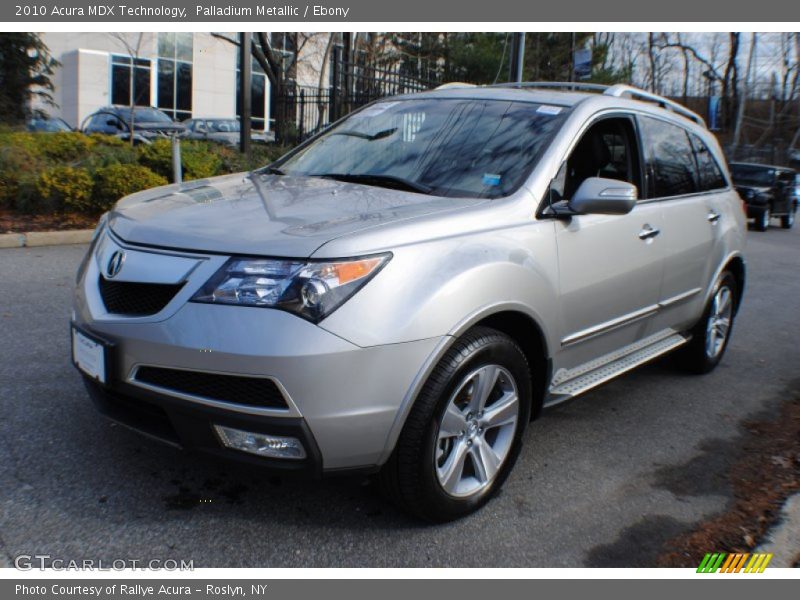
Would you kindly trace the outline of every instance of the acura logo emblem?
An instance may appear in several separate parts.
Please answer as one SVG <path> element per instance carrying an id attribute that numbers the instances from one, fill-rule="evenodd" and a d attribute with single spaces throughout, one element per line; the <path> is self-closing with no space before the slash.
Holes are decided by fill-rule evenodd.
<path id="1" fill-rule="evenodd" d="M 125 253 L 120 250 L 116 250 L 111 256 L 107 264 L 106 269 L 106 275 L 108 278 L 112 278 L 116 276 L 120 271 L 122 267 L 125 257 Z"/>

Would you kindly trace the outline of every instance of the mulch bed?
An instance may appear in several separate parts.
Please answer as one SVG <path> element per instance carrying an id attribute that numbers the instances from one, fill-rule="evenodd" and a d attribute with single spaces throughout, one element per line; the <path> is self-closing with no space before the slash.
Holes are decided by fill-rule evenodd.
<path id="1" fill-rule="evenodd" d="M 20 214 L 4 209 L 0 209 L 0 233 L 16 233 L 69 230 L 92 229 L 96 226 L 99 217 L 76 213 L 31 215 Z"/>
<path id="2" fill-rule="evenodd" d="M 783 502 L 800 488 L 800 386 L 796 381 L 788 398 L 781 406 L 778 418 L 745 422 L 739 457 L 733 465 L 729 476 L 734 495 L 733 503 L 726 512 L 697 526 L 694 530 L 668 541 L 657 563 L 660 567 L 697 567 L 707 552 L 747 553 L 757 546 L 769 528 L 779 517 Z"/>

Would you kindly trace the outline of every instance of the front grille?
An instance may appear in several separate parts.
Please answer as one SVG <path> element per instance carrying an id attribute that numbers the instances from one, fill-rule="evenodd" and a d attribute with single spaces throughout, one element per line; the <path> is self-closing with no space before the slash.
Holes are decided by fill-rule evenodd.
<path id="1" fill-rule="evenodd" d="M 104 276 L 99 276 L 99 290 L 106 309 L 109 313 L 132 316 L 143 316 L 155 314 L 164 308 L 183 286 L 183 283 L 175 284 L 161 284 L 107 280 Z"/>
<path id="2" fill-rule="evenodd" d="M 204 372 L 146 366 L 141 366 L 135 376 L 136 381 L 161 388 L 214 400 L 257 407 L 284 409 L 288 408 L 286 401 L 276 384 L 272 380 L 263 378 L 232 375 L 224 375 Z"/>

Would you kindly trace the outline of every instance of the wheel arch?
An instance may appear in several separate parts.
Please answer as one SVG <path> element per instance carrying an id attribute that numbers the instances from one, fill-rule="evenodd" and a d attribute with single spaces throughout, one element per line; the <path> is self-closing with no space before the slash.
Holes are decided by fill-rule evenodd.
<path id="1" fill-rule="evenodd" d="M 509 336 L 520 346 L 531 368 L 533 396 L 531 400 L 531 421 L 540 415 L 552 373 L 552 362 L 545 330 L 539 318 L 520 305 L 512 304 L 502 304 L 484 308 L 461 322 L 440 342 L 422 367 L 398 410 L 379 464 L 383 464 L 389 458 L 395 447 L 408 415 L 431 372 L 454 342 L 462 335 L 474 327 L 480 326 L 492 328 Z"/>
<path id="2" fill-rule="evenodd" d="M 741 255 L 735 255 L 728 260 L 720 271 L 730 271 L 736 282 L 737 291 L 735 300 L 734 315 L 738 312 L 744 292 L 746 281 L 746 267 L 744 259 Z"/>
<path id="3" fill-rule="evenodd" d="M 501 332 L 510 337 L 521 349 L 524 353 L 530 369 L 533 394 L 531 401 L 531 420 L 537 418 L 541 413 L 552 372 L 552 362 L 549 355 L 546 337 L 539 323 L 531 316 L 523 312 L 515 310 L 503 310 L 486 316 L 474 324 L 470 328 L 479 326 L 491 328 Z"/>

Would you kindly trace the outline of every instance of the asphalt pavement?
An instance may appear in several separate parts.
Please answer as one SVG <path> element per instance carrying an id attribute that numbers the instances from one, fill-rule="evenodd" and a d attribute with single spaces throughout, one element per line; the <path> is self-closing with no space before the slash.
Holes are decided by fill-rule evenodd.
<path id="1" fill-rule="evenodd" d="M 522 455 L 501 494 L 476 515 L 451 524 L 431 526 L 409 518 L 382 499 L 374 486 L 361 480 L 336 479 L 319 482 L 284 481 L 258 472 L 182 452 L 113 425 L 94 410 L 69 359 L 68 325 L 74 274 L 86 246 L 0 249 L 0 564 L 22 554 L 44 554 L 67 560 L 164 559 L 193 560 L 195 567 L 454 566 L 505 567 L 650 566 L 665 541 L 726 508 L 732 495 L 725 475 L 737 448 L 743 419 L 770 414 L 789 390 L 800 388 L 797 339 L 800 310 L 800 228 L 788 232 L 774 227 L 766 233 L 749 233 L 747 290 L 728 352 L 719 368 L 709 376 L 684 376 L 662 361 L 622 377 L 547 415 L 530 426 Z"/>

